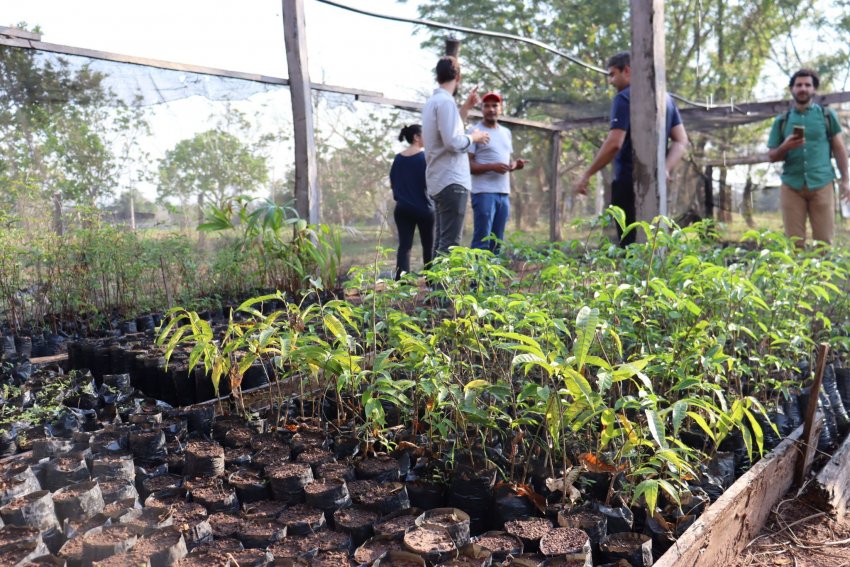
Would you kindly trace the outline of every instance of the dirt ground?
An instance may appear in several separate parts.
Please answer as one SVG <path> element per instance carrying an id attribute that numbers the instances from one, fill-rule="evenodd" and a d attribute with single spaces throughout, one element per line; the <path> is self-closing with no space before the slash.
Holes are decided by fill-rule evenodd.
<path id="1" fill-rule="evenodd" d="M 840 518 L 834 518 L 820 508 L 818 503 L 805 496 L 797 498 L 796 491 L 790 493 L 774 507 L 765 527 L 759 535 L 752 540 L 737 562 L 728 567 L 761 566 L 816 567 L 835 567 L 850 566 L 850 513 Z"/>

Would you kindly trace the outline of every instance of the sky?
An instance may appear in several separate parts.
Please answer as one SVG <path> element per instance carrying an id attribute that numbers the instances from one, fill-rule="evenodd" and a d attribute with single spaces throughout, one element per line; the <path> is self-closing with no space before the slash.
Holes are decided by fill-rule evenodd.
<path id="1" fill-rule="evenodd" d="M 25 22 L 29 29 L 38 24 L 45 42 L 187 64 L 287 78 L 281 0 L 148 0 L 142 4 L 107 0 L 0 0 L 0 25 L 12 26 Z M 311 81 L 380 92 L 390 99 L 421 100 L 432 90 L 435 56 L 419 47 L 425 36 L 413 25 L 360 15 L 312 0 L 304 0 L 308 61 Z M 221 111 L 221 107 L 198 96 L 152 107 L 148 118 L 154 135 L 144 140 L 141 148 L 157 160 L 179 141 L 210 127 L 210 116 Z M 292 118 L 287 96 L 283 101 L 279 95 L 260 95 L 234 105 L 250 115 L 261 105 L 265 126 L 285 128 Z M 418 0 L 342 0 L 345 4 L 385 14 L 416 18 Z M 291 146 L 284 142 L 271 156 L 272 179 L 282 177 L 291 164 Z M 156 190 L 152 183 L 138 187 L 147 198 L 155 198 Z M 339 113 L 322 114 L 319 110 L 316 119 L 335 118 Z M 357 105 L 360 112 L 375 110 L 374 105 Z M 359 114 L 341 113 L 350 121 L 361 119 Z M 354 97 L 341 97 L 343 103 Z"/>
<path id="2" fill-rule="evenodd" d="M 149 0 L 133 3 L 109 0 L 1 0 L 0 25 L 14 25 L 21 22 L 42 27 L 43 41 L 169 61 L 283 77 L 287 76 L 280 0 Z M 304 0 L 309 69 L 312 81 L 382 92 L 390 98 L 412 98 L 432 83 L 433 55 L 420 49 L 423 34 L 414 34 L 414 25 L 363 16 L 311 0 Z M 406 17 L 417 17 L 417 0 L 400 4 L 395 0 L 341 0 L 345 4 L 377 12 Z"/>

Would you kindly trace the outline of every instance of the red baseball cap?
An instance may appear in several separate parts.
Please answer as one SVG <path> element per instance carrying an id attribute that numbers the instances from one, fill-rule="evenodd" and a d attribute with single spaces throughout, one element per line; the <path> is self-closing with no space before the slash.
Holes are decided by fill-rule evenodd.
<path id="1" fill-rule="evenodd" d="M 503 100 L 500 94 L 496 92 L 492 91 L 491 91 L 484 94 L 481 99 L 483 103 L 489 99 L 494 99 L 501 104 Z"/>

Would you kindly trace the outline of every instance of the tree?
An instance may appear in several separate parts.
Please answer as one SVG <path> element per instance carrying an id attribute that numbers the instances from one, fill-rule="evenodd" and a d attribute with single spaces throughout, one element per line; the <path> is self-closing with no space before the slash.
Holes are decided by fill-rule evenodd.
<path id="1" fill-rule="evenodd" d="M 241 194 L 250 194 L 268 179 L 267 160 L 233 134 L 218 128 L 199 133 L 190 138 L 182 140 L 169 150 L 159 164 L 158 201 L 175 197 L 186 207 L 193 197 L 198 203 L 200 219 L 206 202 L 222 209 L 229 197 Z"/>
<path id="2" fill-rule="evenodd" d="M 33 50 L 0 46 L 0 171 L 0 181 L 4 188 L 0 202 L 0 214 L 13 215 L 22 218 L 36 217 L 22 209 L 30 206 L 43 207 L 47 201 L 72 202 L 90 206 L 112 194 L 116 169 L 121 161 L 113 152 L 110 136 L 118 137 L 127 130 L 128 119 L 145 121 L 141 114 L 117 98 L 105 85 L 106 76 L 92 71 L 88 65 Z"/>
<path id="3" fill-rule="evenodd" d="M 752 99 L 768 61 L 782 65 L 782 52 L 774 47 L 785 42 L 783 38 L 813 22 L 816 15 L 813 0 L 703 0 L 669 0 L 665 2 L 668 89 L 689 99 L 739 102 Z M 603 75 L 526 44 L 470 34 L 464 37 L 461 52 L 465 84 L 503 92 L 508 114 L 538 119 L 559 119 L 606 114 L 612 94 Z M 420 7 L 421 17 L 467 27 L 510 33 L 539 40 L 577 58 L 601 67 L 609 55 L 630 48 L 629 2 L 622 0 L 504 0 L 496 4 L 485 0 L 472 0 L 460 3 L 449 0 L 426 0 Z M 695 154 L 713 157 L 724 151 L 741 152 L 763 140 L 766 124 L 728 129 L 702 134 L 689 131 Z M 581 154 L 585 163 L 604 137 L 605 129 L 585 129 L 567 135 L 563 148 L 571 155 Z M 444 30 L 430 30 L 424 46 L 442 53 Z M 547 155 L 545 147 L 534 145 L 517 151 Z"/>
<path id="4" fill-rule="evenodd" d="M 322 212 L 324 221 L 343 225 L 374 220 L 387 214 L 391 198 L 389 182 L 389 171 L 393 156 L 391 141 L 395 139 L 402 126 L 400 115 L 394 112 L 383 117 L 371 112 L 367 118 L 355 126 L 345 127 L 339 118 L 325 131 L 317 132 L 317 148 L 319 180 L 322 191 Z M 342 138 L 346 144 L 338 148 L 332 145 L 332 138 Z"/>

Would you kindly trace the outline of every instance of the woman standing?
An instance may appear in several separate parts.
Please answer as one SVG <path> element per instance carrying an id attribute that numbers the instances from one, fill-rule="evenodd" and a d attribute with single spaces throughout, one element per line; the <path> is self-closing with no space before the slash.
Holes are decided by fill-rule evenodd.
<path id="1" fill-rule="evenodd" d="M 435 217 L 433 204 L 427 196 L 425 176 L 426 165 L 421 127 L 418 123 L 403 127 L 398 139 L 409 144 L 408 148 L 396 155 L 390 171 L 390 180 L 394 199 L 396 203 L 394 214 L 399 239 L 397 255 L 396 279 L 400 278 L 402 273 L 410 272 L 410 253 L 412 248 L 415 229 L 418 227 L 423 251 L 423 260 L 426 267 L 430 264 L 433 254 L 434 221 Z"/>

